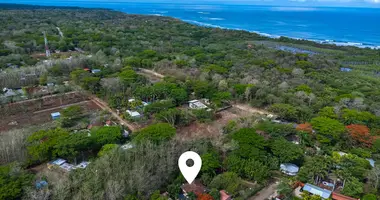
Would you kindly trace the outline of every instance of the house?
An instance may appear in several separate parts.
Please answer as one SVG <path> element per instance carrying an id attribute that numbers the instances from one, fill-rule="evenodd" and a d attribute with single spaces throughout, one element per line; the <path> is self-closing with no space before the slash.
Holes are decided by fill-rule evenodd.
<path id="1" fill-rule="evenodd" d="M 59 166 L 67 162 L 66 161 L 66 160 L 58 158 L 57 160 L 52 161 L 48 163 L 47 164 L 48 169 L 51 169 L 55 166 Z"/>
<path id="2" fill-rule="evenodd" d="M 220 200 L 231 200 L 232 199 L 230 195 L 229 196 L 225 190 L 221 190 L 220 193 Z"/>
<path id="3" fill-rule="evenodd" d="M 339 71 L 345 72 L 349 72 L 353 70 L 351 68 L 347 68 L 343 67 L 339 69 L 341 70 Z"/>
<path id="4" fill-rule="evenodd" d="M 197 195 L 201 194 L 206 193 L 206 187 L 198 180 L 194 180 L 192 184 L 188 184 L 188 183 L 182 185 L 181 188 L 183 192 L 184 196 L 186 196 L 191 192 Z"/>
<path id="5" fill-rule="evenodd" d="M 93 74 L 101 72 L 101 70 L 99 69 L 95 69 L 91 70 L 91 74 L 92 72 Z"/>
<path id="6" fill-rule="evenodd" d="M 53 120 L 56 120 L 60 118 L 60 113 L 58 112 L 54 112 L 56 113 L 51 113 L 51 116 Z"/>
<path id="7" fill-rule="evenodd" d="M 192 109 L 204 109 L 208 108 L 208 107 L 198 100 L 194 100 L 187 102 L 189 103 L 189 107 Z"/>
<path id="8" fill-rule="evenodd" d="M 332 193 L 332 191 L 318 187 L 314 185 L 308 184 L 308 183 L 304 185 L 302 189 L 304 191 L 306 191 L 311 194 L 314 195 L 320 196 L 322 199 L 326 199 L 330 198 L 330 197 Z"/>
<path id="9" fill-rule="evenodd" d="M 90 163 L 91 162 L 82 161 L 84 162 L 82 162 L 76 166 L 75 167 L 76 169 L 79 168 L 83 169 L 87 167 Z"/>
<path id="10" fill-rule="evenodd" d="M 290 176 L 294 176 L 297 175 L 298 171 L 299 171 L 299 167 L 296 165 L 289 163 L 283 163 L 285 164 L 281 164 L 280 167 L 281 172 Z"/>
<path id="11" fill-rule="evenodd" d="M 66 171 L 70 171 L 76 168 L 75 167 L 75 166 L 71 164 L 67 163 L 65 163 L 59 166 L 59 167 L 65 170 Z"/>
<path id="12" fill-rule="evenodd" d="M 140 118 L 142 116 L 139 112 L 135 111 L 127 110 L 126 112 L 133 118 Z"/>

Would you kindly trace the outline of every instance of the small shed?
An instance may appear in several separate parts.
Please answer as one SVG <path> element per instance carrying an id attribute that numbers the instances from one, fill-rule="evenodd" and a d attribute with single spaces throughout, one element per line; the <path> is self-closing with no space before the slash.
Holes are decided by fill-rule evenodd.
<path id="1" fill-rule="evenodd" d="M 60 165 L 64 164 L 66 161 L 66 160 L 59 158 L 58 159 L 52 162 L 54 164 L 59 166 Z"/>
<path id="2" fill-rule="evenodd" d="M 296 165 L 289 163 L 284 163 L 280 165 L 280 168 L 281 172 L 290 176 L 294 176 L 297 175 L 298 171 L 299 171 L 299 167 Z"/>
<path id="3" fill-rule="evenodd" d="M 51 113 L 51 116 L 53 120 L 56 120 L 60 118 L 60 112 L 54 112 L 56 113 Z"/>

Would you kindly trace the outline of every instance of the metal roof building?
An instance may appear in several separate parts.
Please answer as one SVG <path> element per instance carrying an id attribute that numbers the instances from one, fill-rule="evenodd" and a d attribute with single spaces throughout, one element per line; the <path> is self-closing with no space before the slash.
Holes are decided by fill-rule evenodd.
<path id="1" fill-rule="evenodd" d="M 327 199 L 331 196 L 332 192 L 328 190 L 312 185 L 307 183 L 307 184 L 304 185 L 303 190 L 304 191 L 306 191 L 314 195 L 317 195 L 323 198 L 323 199 Z"/>
<path id="2" fill-rule="evenodd" d="M 284 163 L 280 165 L 280 168 L 281 172 L 282 172 L 286 174 L 291 176 L 295 176 L 298 172 L 299 171 L 299 167 L 296 165 L 289 163 Z"/>

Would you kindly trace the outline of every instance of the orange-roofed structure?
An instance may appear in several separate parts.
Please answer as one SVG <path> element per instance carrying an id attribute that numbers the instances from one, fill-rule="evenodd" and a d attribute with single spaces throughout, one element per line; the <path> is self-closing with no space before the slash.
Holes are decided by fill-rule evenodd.
<path id="1" fill-rule="evenodd" d="M 333 192 L 332 195 L 332 199 L 335 200 L 359 200 L 359 199 L 351 197 L 346 196 L 335 192 Z"/>

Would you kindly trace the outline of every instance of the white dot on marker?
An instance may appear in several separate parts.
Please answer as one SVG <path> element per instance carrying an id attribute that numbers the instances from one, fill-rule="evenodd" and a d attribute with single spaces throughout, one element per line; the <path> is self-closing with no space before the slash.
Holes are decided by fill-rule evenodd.
<path id="1" fill-rule="evenodd" d="M 178 165 L 182 174 L 188 183 L 191 184 L 197 176 L 200 170 L 202 165 L 202 161 L 200 156 L 195 152 L 191 151 L 187 151 L 181 155 L 178 161 Z M 189 167 L 186 162 L 189 160 L 193 160 L 193 166 Z"/>

